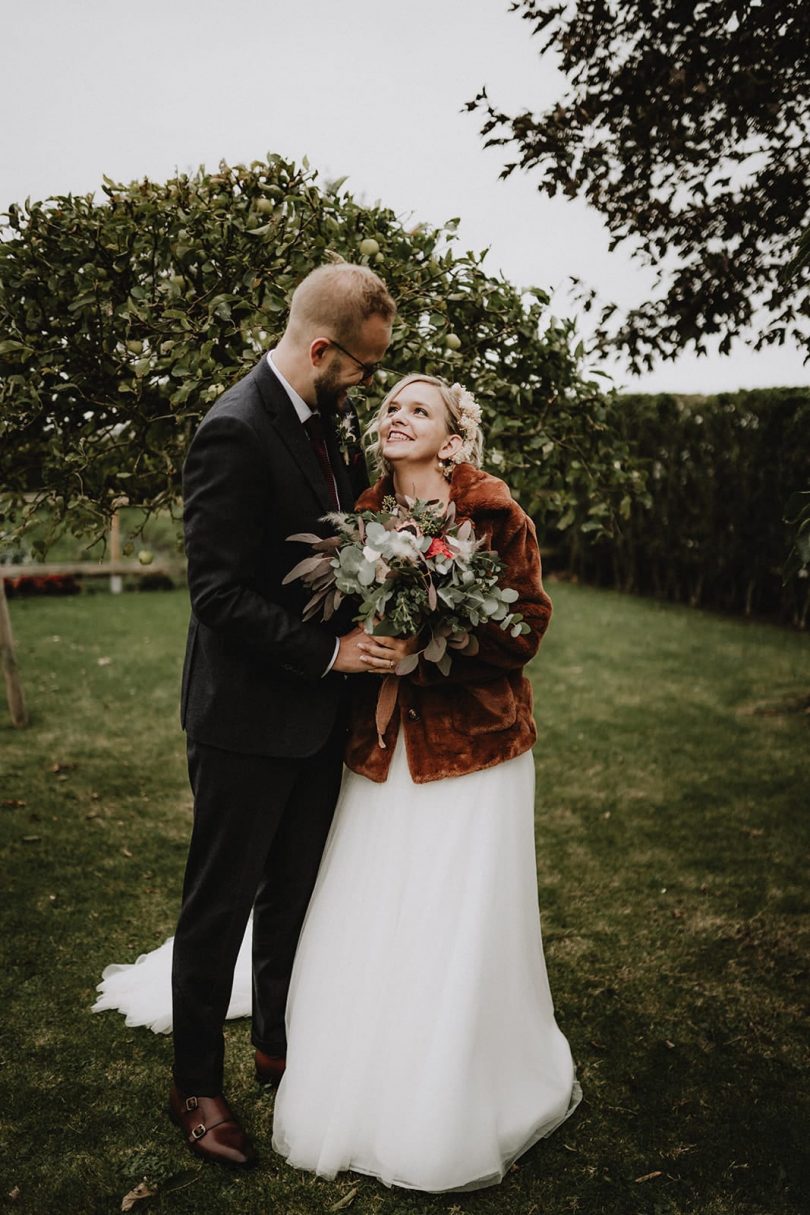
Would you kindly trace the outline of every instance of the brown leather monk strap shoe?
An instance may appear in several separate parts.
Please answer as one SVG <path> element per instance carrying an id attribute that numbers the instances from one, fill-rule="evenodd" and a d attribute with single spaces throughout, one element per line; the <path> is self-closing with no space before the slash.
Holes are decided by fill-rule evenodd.
<path id="1" fill-rule="evenodd" d="M 250 1140 L 234 1117 L 224 1096 L 185 1096 L 173 1084 L 169 1092 L 168 1111 L 170 1118 L 181 1128 L 188 1148 L 202 1159 L 236 1167 L 249 1167 L 256 1162 L 256 1155 Z"/>
<path id="2" fill-rule="evenodd" d="M 286 1059 L 282 1056 L 271 1056 L 256 1048 L 255 1055 L 255 1062 L 256 1078 L 259 1083 L 265 1085 L 279 1083 L 286 1069 Z"/>

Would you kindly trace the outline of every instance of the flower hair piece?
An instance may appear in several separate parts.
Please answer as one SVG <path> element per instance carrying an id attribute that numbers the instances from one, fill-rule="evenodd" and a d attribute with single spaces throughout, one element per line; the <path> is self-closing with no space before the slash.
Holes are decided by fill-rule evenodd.
<path id="1" fill-rule="evenodd" d="M 482 418 L 481 408 L 471 393 L 456 381 L 450 387 L 449 391 L 455 399 L 458 415 L 456 423 L 462 442 L 457 451 L 450 458 L 451 462 L 457 464 L 471 461 L 476 451 L 476 447 L 480 448 L 480 426 Z"/>

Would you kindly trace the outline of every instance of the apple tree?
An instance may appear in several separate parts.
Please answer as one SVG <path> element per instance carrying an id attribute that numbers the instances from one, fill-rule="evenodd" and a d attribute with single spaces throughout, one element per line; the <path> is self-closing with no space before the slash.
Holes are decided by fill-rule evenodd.
<path id="1" fill-rule="evenodd" d="M 306 160 L 299 166 L 271 154 L 266 160 L 155 182 L 121 184 L 105 179 L 99 195 L 63 196 L 8 207 L 0 232 L 0 504 L 7 538 L 47 514 L 55 530 L 100 535 L 120 498 L 151 512 L 177 508 L 182 462 L 193 430 L 216 397 L 254 364 L 282 333 L 292 290 L 311 268 L 333 257 L 369 264 L 385 278 L 400 308 L 387 363 L 404 373 L 422 370 L 461 380 L 477 394 L 485 414 L 488 468 L 507 476 L 529 511 L 559 526 L 607 527 L 617 507 L 642 489 L 625 444 L 608 428 L 608 400 L 596 380 L 584 373 L 571 322 L 552 320 L 542 288 L 525 292 L 484 268 L 484 254 L 459 251 L 454 220 L 440 229 L 404 222 L 386 207 L 359 203 L 339 181 L 320 187 Z M 372 410 L 391 381 L 380 376 L 360 409 Z"/>

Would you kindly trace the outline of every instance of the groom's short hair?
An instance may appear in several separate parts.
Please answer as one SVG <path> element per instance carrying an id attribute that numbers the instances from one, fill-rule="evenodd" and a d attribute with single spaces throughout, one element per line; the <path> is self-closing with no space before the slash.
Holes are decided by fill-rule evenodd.
<path id="1" fill-rule="evenodd" d="M 367 318 L 379 314 L 385 321 L 392 322 L 396 313 L 396 305 L 383 281 L 369 267 L 348 263 L 337 263 L 320 266 L 308 274 L 297 287 L 292 296 L 288 327 L 304 338 L 317 336 L 312 330 L 322 330 L 324 336 L 332 336 L 337 340 L 350 341 Z"/>

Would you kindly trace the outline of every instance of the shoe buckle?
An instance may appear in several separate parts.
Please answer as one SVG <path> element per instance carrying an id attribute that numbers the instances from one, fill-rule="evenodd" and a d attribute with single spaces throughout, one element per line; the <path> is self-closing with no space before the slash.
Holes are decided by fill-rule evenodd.
<path id="1" fill-rule="evenodd" d="M 192 1112 L 198 1108 L 198 1099 L 194 1096 L 190 1096 L 185 1101 L 185 1108 L 187 1112 Z"/>
<path id="2" fill-rule="evenodd" d="M 194 1140 L 200 1140 L 206 1133 L 206 1128 L 204 1124 L 201 1123 L 191 1130 L 191 1138 Z"/>

